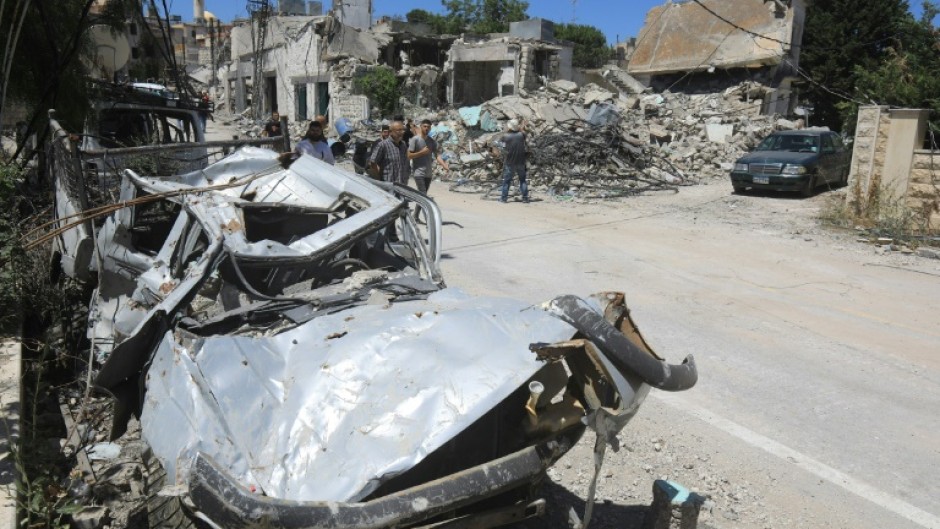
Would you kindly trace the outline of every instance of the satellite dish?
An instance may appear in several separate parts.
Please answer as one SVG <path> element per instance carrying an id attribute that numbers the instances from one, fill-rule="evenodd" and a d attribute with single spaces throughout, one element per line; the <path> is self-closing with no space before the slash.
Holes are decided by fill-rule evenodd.
<path id="1" fill-rule="evenodd" d="M 89 37 L 96 51 L 95 64 L 111 76 L 118 70 L 125 66 L 130 58 L 130 46 L 126 37 L 121 34 L 114 34 L 109 26 L 101 25 L 94 25 L 89 28 Z"/>

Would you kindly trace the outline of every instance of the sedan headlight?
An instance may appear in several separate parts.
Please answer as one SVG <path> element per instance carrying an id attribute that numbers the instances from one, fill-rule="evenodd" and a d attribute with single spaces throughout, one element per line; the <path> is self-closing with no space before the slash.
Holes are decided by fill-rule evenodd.
<path id="1" fill-rule="evenodd" d="M 748 164 L 746 163 L 735 163 L 734 166 L 734 171 L 739 172 L 747 172 L 748 170 Z"/>
<path id="2" fill-rule="evenodd" d="M 782 170 L 781 174 L 786 175 L 802 175 L 807 173 L 808 171 L 806 167 L 802 165 L 786 164 Z"/>

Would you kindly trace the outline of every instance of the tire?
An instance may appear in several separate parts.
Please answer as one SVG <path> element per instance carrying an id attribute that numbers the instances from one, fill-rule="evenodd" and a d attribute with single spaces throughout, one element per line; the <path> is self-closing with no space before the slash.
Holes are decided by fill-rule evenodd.
<path id="1" fill-rule="evenodd" d="M 741 195 L 745 194 L 746 188 L 745 186 L 737 185 L 733 185 L 733 194 Z"/>
<path id="2" fill-rule="evenodd" d="M 848 186 L 849 173 L 849 169 L 847 167 L 843 172 L 842 176 L 839 182 L 839 187 L 844 187 Z"/>
<path id="3" fill-rule="evenodd" d="M 813 196 L 816 188 L 816 177 L 814 176 L 809 179 L 804 187 L 800 189 L 800 193 L 803 197 L 807 198 Z"/>
<path id="4" fill-rule="evenodd" d="M 176 496 L 158 496 L 159 491 L 166 485 L 167 473 L 158 459 L 153 454 L 149 446 L 142 455 L 143 462 L 146 470 L 144 480 L 149 529 L 204 529 L 205 525 L 192 518 L 184 506 L 181 498 Z"/>

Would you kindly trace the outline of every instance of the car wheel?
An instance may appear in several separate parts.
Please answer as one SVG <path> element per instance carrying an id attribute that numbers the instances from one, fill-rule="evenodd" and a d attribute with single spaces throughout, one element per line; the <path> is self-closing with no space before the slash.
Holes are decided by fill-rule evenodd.
<path id="1" fill-rule="evenodd" d="M 804 197 L 811 197 L 814 193 L 816 186 L 816 179 L 813 175 L 806 183 L 800 191 L 801 195 Z"/>
<path id="2" fill-rule="evenodd" d="M 145 467 L 145 490 L 149 529 L 205 529 L 207 525 L 191 517 L 179 496 L 163 496 L 157 495 L 166 484 L 167 473 L 161 463 L 153 454 L 151 449 L 147 447 L 142 456 Z"/>
<path id="3" fill-rule="evenodd" d="M 745 194 L 746 187 L 745 186 L 737 185 L 733 185 L 733 193 L 738 195 Z"/>
<path id="4" fill-rule="evenodd" d="M 841 187 L 845 187 L 848 185 L 849 175 L 849 169 L 844 169 L 843 173 L 839 182 L 839 186 Z"/>

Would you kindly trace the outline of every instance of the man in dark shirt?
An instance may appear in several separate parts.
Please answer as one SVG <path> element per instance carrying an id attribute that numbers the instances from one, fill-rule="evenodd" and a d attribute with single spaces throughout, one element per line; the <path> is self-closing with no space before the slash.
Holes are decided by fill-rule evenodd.
<path id="1" fill-rule="evenodd" d="M 518 175 L 520 192 L 524 203 L 529 203 L 528 190 L 526 179 L 526 147 L 524 125 L 519 123 L 516 119 L 511 119 L 508 125 L 509 132 L 501 138 L 505 153 L 501 195 L 500 202 L 506 203 L 508 199 L 508 190 L 514 174 Z"/>
<path id="2" fill-rule="evenodd" d="M 273 111 L 271 118 L 265 125 L 262 134 L 263 137 L 279 137 L 283 135 L 281 127 L 280 117 L 278 111 Z"/>
<path id="3" fill-rule="evenodd" d="M 384 181 L 407 185 L 410 172 L 410 168 L 407 155 L 407 144 L 403 139 L 405 128 L 404 122 L 395 121 L 390 124 L 389 131 L 389 137 L 377 143 L 370 159 L 370 169 Z M 398 241 L 397 230 L 394 221 L 387 229 L 388 240 L 394 242 Z"/>
<path id="4" fill-rule="evenodd" d="M 402 184 L 407 184 L 410 173 L 410 168 L 407 155 L 407 143 L 403 140 L 405 125 L 400 121 L 393 121 L 389 128 L 389 137 L 379 142 L 375 147 L 370 159 L 370 166 L 374 172 L 380 175 L 382 180 L 389 182 L 396 182 Z"/>

